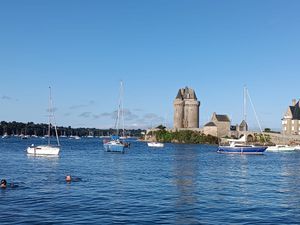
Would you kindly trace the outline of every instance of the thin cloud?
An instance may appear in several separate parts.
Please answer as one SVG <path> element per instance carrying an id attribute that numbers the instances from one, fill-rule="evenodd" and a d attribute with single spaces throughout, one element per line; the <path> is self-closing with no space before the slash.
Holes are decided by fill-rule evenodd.
<path id="1" fill-rule="evenodd" d="M 17 101 L 19 100 L 12 97 L 6 95 L 2 95 L 0 98 L 1 100 L 8 101 Z"/>
<path id="2" fill-rule="evenodd" d="M 84 112 L 80 114 L 79 117 L 87 118 L 91 117 L 92 113 L 90 112 Z"/>
<path id="3" fill-rule="evenodd" d="M 133 111 L 140 112 L 144 111 L 143 110 L 138 108 L 134 108 L 136 109 L 133 109 Z"/>
<path id="4" fill-rule="evenodd" d="M 149 114 L 146 114 L 142 117 L 145 119 L 156 121 L 159 120 L 163 120 L 164 118 L 160 116 L 156 115 L 158 114 L 151 113 L 147 113 Z"/>
<path id="5" fill-rule="evenodd" d="M 69 109 L 73 110 L 78 109 L 84 108 L 89 106 L 94 105 L 95 102 L 92 100 L 91 100 L 87 103 L 89 104 L 82 104 L 70 106 Z"/>
<path id="6" fill-rule="evenodd" d="M 11 100 L 13 99 L 9 96 L 4 95 L 0 97 L 2 98 L 0 99 L 5 100 Z"/>
<path id="7" fill-rule="evenodd" d="M 109 113 L 105 112 L 107 113 L 103 113 L 98 116 L 100 117 L 111 117 L 114 112 L 113 113 Z"/>
<path id="8" fill-rule="evenodd" d="M 130 121 L 132 120 L 136 120 L 140 117 L 139 116 L 133 113 L 128 109 L 124 109 L 124 120 Z"/>
<path id="9" fill-rule="evenodd" d="M 124 109 L 123 111 L 124 115 L 124 120 L 134 120 L 139 118 L 139 116 L 133 113 L 128 109 Z M 99 115 L 94 115 L 94 118 L 109 117 L 112 119 L 116 119 L 118 114 L 118 111 L 116 110 L 112 112 L 106 112 Z M 122 111 L 119 113 L 122 114 Z"/>

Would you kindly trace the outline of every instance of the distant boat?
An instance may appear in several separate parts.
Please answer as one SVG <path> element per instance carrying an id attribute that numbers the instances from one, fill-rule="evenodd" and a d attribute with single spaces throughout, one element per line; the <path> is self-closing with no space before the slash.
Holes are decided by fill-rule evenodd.
<path id="1" fill-rule="evenodd" d="M 273 146 L 270 146 L 265 150 L 268 151 L 278 152 L 283 151 L 292 151 L 297 150 L 297 146 L 281 145 L 277 145 Z"/>
<path id="2" fill-rule="evenodd" d="M 22 134 L 20 135 L 21 139 L 28 139 L 29 137 L 29 135 L 24 135 Z"/>
<path id="3" fill-rule="evenodd" d="M 129 146 L 122 141 L 120 140 L 119 133 L 119 128 L 120 120 L 122 120 L 123 128 L 123 136 L 124 134 L 124 119 L 123 100 L 123 83 L 121 80 L 120 85 L 120 90 L 119 103 L 118 108 L 116 121 L 115 126 L 117 133 L 116 135 L 112 135 L 109 140 L 104 139 L 103 142 L 104 149 L 108 152 L 115 152 L 124 153 L 124 148 Z"/>
<path id="4" fill-rule="evenodd" d="M 82 138 L 80 136 L 76 135 L 73 135 L 69 136 L 69 140 L 70 139 L 80 140 Z"/>
<path id="5" fill-rule="evenodd" d="M 5 139 L 10 137 L 6 132 L 2 137 L 2 139 Z"/>
<path id="6" fill-rule="evenodd" d="M 148 147 L 164 147 L 164 143 L 154 142 L 149 142 L 147 143 Z"/>
<path id="7" fill-rule="evenodd" d="M 267 146 L 261 146 L 247 145 L 246 143 L 246 139 L 245 135 L 238 139 L 227 139 L 228 142 L 229 140 L 230 145 L 228 146 L 219 146 L 218 151 L 218 153 L 230 153 L 235 154 L 233 153 L 242 154 L 262 154 L 267 148 Z"/>
<path id="8" fill-rule="evenodd" d="M 60 135 L 61 138 L 67 138 L 66 133 L 66 132 L 65 130 L 63 135 Z"/>
<path id="9" fill-rule="evenodd" d="M 90 138 L 94 138 L 93 132 L 89 131 L 89 134 L 85 137 Z"/>
<path id="10" fill-rule="evenodd" d="M 54 126 L 57 144 L 58 145 L 51 145 L 50 141 L 51 137 L 51 124 L 52 120 L 54 120 L 54 115 L 52 103 L 51 88 L 50 86 L 49 88 L 49 93 L 50 91 L 49 100 L 49 115 L 48 134 L 48 145 L 42 145 L 34 146 L 34 144 L 27 148 L 27 152 L 28 154 L 41 155 L 58 155 L 60 151 L 60 145 L 57 130 L 55 123 L 54 121 L 54 125 Z"/>
<path id="11" fill-rule="evenodd" d="M 229 141 L 229 146 L 219 146 L 217 152 L 220 153 L 242 154 L 262 154 L 267 148 L 267 146 L 261 146 L 247 145 L 247 141 L 246 134 L 239 139 L 227 139 L 228 143 Z M 246 121 L 246 95 L 250 96 L 249 95 L 249 94 L 245 86 L 244 91 L 244 121 Z"/>
<path id="12" fill-rule="evenodd" d="M 119 136 L 112 136 L 111 135 L 110 140 L 105 140 L 104 138 L 103 143 L 104 149 L 108 152 L 115 152 L 124 153 L 125 144 L 121 141 L 120 142 Z"/>

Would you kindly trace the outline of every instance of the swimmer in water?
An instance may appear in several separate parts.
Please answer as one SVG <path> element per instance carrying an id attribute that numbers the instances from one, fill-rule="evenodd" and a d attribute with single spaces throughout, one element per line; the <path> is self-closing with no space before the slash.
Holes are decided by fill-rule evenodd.
<path id="1" fill-rule="evenodd" d="M 5 189 L 7 185 L 7 183 L 5 179 L 2 179 L 1 182 L 1 188 Z"/>
<path id="2" fill-rule="evenodd" d="M 65 179 L 66 181 L 66 182 L 70 183 L 72 180 L 72 182 L 76 182 L 81 181 L 81 178 L 75 177 L 71 177 L 71 175 L 67 175 Z"/>
<path id="3" fill-rule="evenodd" d="M 68 182 L 71 182 L 72 180 L 71 176 L 69 175 L 67 175 L 65 179 L 67 183 Z"/>

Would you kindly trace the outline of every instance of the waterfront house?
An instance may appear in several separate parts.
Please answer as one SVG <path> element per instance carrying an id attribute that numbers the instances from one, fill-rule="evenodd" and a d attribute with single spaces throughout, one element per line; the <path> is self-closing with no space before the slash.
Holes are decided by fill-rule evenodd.
<path id="1" fill-rule="evenodd" d="M 284 115 L 283 119 L 282 120 L 282 134 L 287 135 L 300 135 L 300 105 L 299 101 L 297 102 L 294 98 L 292 101 L 292 105 L 288 107 L 288 109 Z"/>
<path id="2" fill-rule="evenodd" d="M 214 112 L 211 119 L 211 122 L 215 124 L 217 128 L 217 137 L 222 137 L 229 136 L 230 134 L 231 121 L 230 120 L 228 116 L 226 115 L 217 114 Z"/>

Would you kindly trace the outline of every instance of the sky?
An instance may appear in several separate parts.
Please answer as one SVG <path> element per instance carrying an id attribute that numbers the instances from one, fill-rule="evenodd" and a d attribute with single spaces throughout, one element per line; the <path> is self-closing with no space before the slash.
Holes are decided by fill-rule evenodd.
<path id="1" fill-rule="evenodd" d="M 149 128 L 163 123 L 169 127 L 173 127 L 173 102 L 179 89 L 187 86 L 194 89 L 200 102 L 200 128 L 209 121 L 213 112 L 229 115 L 233 125 L 239 123 L 243 118 L 243 86 L 247 86 L 262 127 L 280 130 L 282 118 L 293 98 L 299 100 L 300 70 L 300 0 L 225 0 L 153 0 L 149 1 L 131 0 L 88 0 L 64 1 L 56 0 L 46 1 L 34 0 L 20 1 L 0 1 L 0 120 L 42 123 L 47 123 L 48 87 L 51 86 L 57 125 L 77 127 L 104 128 L 114 127 L 121 79 L 124 85 L 125 128 Z M 258 128 L 251 106 L 248 110 L 248 124 L 254 129 Z"/>

